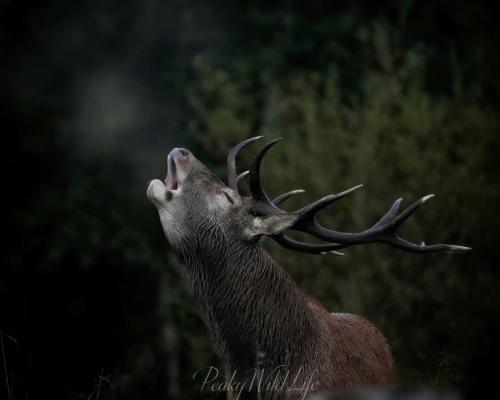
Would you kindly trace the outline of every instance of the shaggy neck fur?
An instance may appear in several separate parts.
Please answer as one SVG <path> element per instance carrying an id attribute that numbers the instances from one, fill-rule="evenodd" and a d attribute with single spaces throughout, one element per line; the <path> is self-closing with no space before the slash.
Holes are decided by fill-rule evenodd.
<path id="1" fill-rule="evenodd" d="M 181 260 L 187 267 L 202 313 L 218 352 L 233 368 L 244 374 L 246 370 L 255 368 L 258 363 L 266 368 L 273 368 L 281 365 L 291 370 L 301 367 L 298 363 L 310 357 L 319 346 L 321 339 L 318 333 L 317 320 L 308 307 L 306 297 L 286 272 L 258 245 L 250 245 L 240 242 L 239 238 L 226 236 L 225 230 L 212 227 L 199 226 L 197 238 L 180 253 Z"/>

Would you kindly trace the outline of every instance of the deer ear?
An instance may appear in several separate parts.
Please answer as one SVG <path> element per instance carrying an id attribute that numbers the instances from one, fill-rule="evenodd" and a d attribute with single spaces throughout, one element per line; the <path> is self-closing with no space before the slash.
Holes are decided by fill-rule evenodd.
<path id="1" fill-rule="evenodd" d="M 294 214 L 283 214 L 279 215 L 274 215 L 266 217 L 254 217 L 251 222 L 249 226 L 245 230 L 245 236 L 250 240 L 255 240 L 263 235 L 270 236 L 278 234 L 288 229 L 294 225 L 298 218 L 298 216 Z"/>

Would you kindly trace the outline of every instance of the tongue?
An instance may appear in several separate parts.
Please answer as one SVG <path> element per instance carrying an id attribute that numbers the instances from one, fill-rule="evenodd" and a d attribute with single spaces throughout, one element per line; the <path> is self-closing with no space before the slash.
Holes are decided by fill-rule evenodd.
<path id="1" fill-rule="evenodd" d="M 177 190 L 178 186 L 177 176 L 176 171 L 176 166 L 174 161 L 170 158 L 168 160 L 168 167 L 167 176 L 165 181 L 166 187 L 169 190 Z"/>

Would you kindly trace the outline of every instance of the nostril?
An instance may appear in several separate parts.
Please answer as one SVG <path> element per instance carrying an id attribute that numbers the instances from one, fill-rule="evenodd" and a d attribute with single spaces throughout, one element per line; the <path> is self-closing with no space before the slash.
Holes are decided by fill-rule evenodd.
<path id="1" fill-rule="evenodd" d="M 173 159 L 177 158 L 181 159 L 187 159 L 190 155 L 191 154 L 190 151 L 184 148 L 176 147 L 177 148 L 173 148 L 169 154 Z"/>

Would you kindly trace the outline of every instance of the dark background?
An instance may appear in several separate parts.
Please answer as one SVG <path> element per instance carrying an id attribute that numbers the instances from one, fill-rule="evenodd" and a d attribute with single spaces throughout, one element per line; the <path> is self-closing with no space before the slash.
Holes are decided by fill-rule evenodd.
<path id="1" fill-rule="evenodd" d="M 326 222 L 350 231 L 365 228 L 400 194 L 410 201 L 431 192 L 439 195 L 414 216 L 403 233 L 411 239 L 472 245 L 471 254 L 414 255 L 381 246 L 354 247 L 343 257 L 295 255 L 269 244 L 269 249 L 305 289 L 332 310 L 362 314 L 379 326 L 393 347 L 403 389 L 426 387 L 460 392 L 470 398 L 499 399 L 500 278 L 496 264 L 498 257 L 499 152 L 500 19 L 490 3 L 477 1 L 316 1 L 304 2 L 145 1 L 53 2 L 0 2 L 0 42 L 2 134 L 3 261 L 0 266 L 1 399 L 198 399 L 199 383 L 190 379 L 197 368 L 220 364 L 211 351 L 197 309 L 165 241 L 153 206 L 147 202 L 144 189 L 149 179 L 165 175 L 165 158 L 171 146 L 188 146 L 204 162 L 222 174 L 225 152 L 240 139 L 256 134 L 286 137 L 266 163 L 267 184 L 271 193 L 303 187 L 309 199 L 365 182 L 365 189 L 325 214 Z"/>

